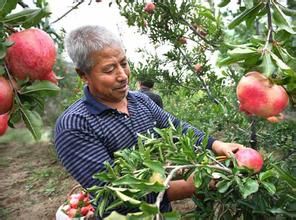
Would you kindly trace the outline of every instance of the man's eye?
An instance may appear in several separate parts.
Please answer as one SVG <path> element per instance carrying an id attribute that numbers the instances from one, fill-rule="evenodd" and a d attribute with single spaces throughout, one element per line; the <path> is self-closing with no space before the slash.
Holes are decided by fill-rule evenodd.
<path id="1" fill-rule="evenodd" d="M 122 67 L 125 67 L 129 64 L 126 62 L 122 63 L 121 64 Z"/>

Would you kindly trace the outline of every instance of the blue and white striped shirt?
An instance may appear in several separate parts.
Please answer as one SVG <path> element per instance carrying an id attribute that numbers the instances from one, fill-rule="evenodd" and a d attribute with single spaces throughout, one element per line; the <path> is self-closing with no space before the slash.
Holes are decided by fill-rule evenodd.
<path id="1" fill-rule="evenodd" d="M 176 127 L 181 122 L 173 116 L 156 105 L 149 97 L 142 93 L 129 91 L 127 97 L 129 115 L 117 111 L 97 101 L 89 92 L 88 87 L 84 87 L 84 97 L 80 99 L 70 106 L 57 120 L 55 132 L 55 144 L 59 158 L 67 170 L 84 188 L 88 188 L 94 185 L 101 185 L 104 184 L 92 178 L 94 174 L 104 170 L 104 162 L 108 161 L 112 164 L 114 152 L 124 148 L 131 147 L 137 143 L 137 133 L 145 134 L 148 130 L 153 133 L 153 127 L 161 128 L 165 128 L 169 126 L 169 118 Z M 182 123 L 184 132 L 189 128 L 193 128 L 196 134 L 199 138 L 198 143 L 202 141 L 204 133 L 186 123 Z M 164 210 L 169 210 L 170 205 L 167 199 L 164 199 L 162 206 Z M 152 198 L 148 198 L 150 203 L 155 202 L 157 195 L 151 194 Z M 214 140 L 210 138 L 208 144 L 210 148 Z"/>

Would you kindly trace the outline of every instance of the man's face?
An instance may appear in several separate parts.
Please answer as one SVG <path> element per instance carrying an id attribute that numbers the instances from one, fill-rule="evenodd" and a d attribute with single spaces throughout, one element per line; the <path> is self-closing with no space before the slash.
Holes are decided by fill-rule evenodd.
<path id="1" fill-rule="evenodd" d="M 95 64 L 90 73 L 84 75 L 83 78 L 87 83 L 91 94 L 99 101 L 112 103 L 119 102 L 125 98 L 127 94 L 128 90 L 128 81 L 130 73 L 130 70 L 125 53 L 121 48 L 114 46 L 103 49 L 102 51 L 91 54 Z"/>

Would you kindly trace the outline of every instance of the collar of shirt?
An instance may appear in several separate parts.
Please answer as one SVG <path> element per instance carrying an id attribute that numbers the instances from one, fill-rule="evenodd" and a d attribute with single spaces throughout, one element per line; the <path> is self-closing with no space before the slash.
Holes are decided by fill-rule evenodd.
<path id="1" fill-rule="evenodd" d="M 112 110 L 110 111 L 114 110 L 114 109 L 96 100 L 94 96 L 89 92 L 88 86 L 85 86 L 84 89 L 84 96 L 82 99 L 85 104 L 88 111 L 92 114 L 100 114 L 105 111 Z M 127 97 L 128 103 L 135 103 L 135 101 L 136 101 L 134 96 L 129 90 Z"/>

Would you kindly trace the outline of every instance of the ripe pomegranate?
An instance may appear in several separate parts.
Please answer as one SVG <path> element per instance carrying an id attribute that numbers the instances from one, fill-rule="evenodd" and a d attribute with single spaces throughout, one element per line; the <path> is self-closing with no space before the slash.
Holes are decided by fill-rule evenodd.
<path id="1" fill-rule="evenodd" d="M 5 114 L 1 114 L 0 117 L 0 135 L 1 137 L 4 133 L 5 134 L 6 131 L 8 127 L 9 116 L 6 112 Z"/>
<path id="2" fill-rule="evenodd" d="M 14 96 L 13 91 L 13 89 L 11 85 L 8 80 L 7 81 L 4 77 L 0 77 L 0 104 L 1 102 L 0 109 L 0 114 L 3 114 L 7 112 L 12 108 Z"/>
<path id="3" fill-rule="evenodd" d="M 55 46 L 53 41 L 47 33 L 39 29 L 33 28 L 18 32 L 13 34 L 9 36 L 8 40 L 14 42 L 13 46 L 9 47 L 7 51 L 6 62 L 11 73 L 18 79 L 23 80 L 28 77 L 32 80 L 41 79 L 47 74 L 51 71 L 56 59 L 56 51 Z"/>
<path id="4" fill-rule="evenodd" d="M 200 64 L 196 64 L 194 67 L 194 69 L 196 73 L 200 73 L 202 70 L 202 65 Z"/>
<path id="5" fill-rule="evenodd" d="M 252 114 L 266 118 L 277 115 L 283 111 L 288 105 L 289 101 L 288 95 L 283 87 L 272 83 L 269 79 L 262 74 L 258 72 L 249 72 L 239 81 L 236 92 L 238 99 L 240 103 L 240 110 L 248 114 Z"/>
<path id="6" fill-rule="evenodd" d="M 55 84 L 58 84 L 58 78 L 54 72 L 52 70 L 49 74 L 45 75 L 40 79 L 42 80 L 46 80 L 51 82 Z"/>
<path id="7" fill-rule="evenodd" d="M 245 167 L 249 169 L 255 171 L 253 172 L 257 173 L 262 169 L 263 163 L 263 159 L 260 153 L 255 150 L 251 148 L 241 148 L 243 149 L 239 149 L 235 154 L 235 157 L 237 161 L 238 166 L 241 167 Z"/>
<path id="8" fill-rule="evenodd" d="M 152 2 L 148 2 L 145 4 L 144 11 L 150 14 L 154 12 L 153 11 L 155 10 L 155 4 Z"/>

